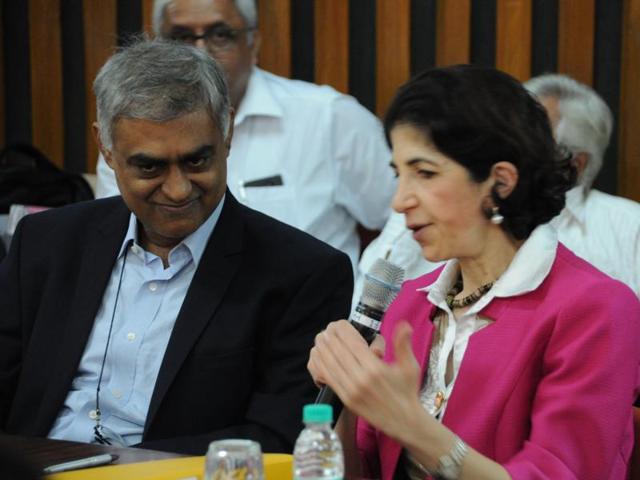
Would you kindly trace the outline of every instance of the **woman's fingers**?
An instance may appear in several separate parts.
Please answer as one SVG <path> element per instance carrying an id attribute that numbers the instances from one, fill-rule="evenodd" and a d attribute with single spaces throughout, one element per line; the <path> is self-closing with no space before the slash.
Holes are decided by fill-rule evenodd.
<path id="1" fill-rule="evenodd" d="M 376 336 L 370 347 L 373 354 L 377 357 L 381 359 L 383 358 L 385 352 L 386 344 L 384 338 L 380 335 L 376 335 Z"/>
<path id="2" fill-rule="evenodd" d="M 343 320 L 328 325 L 327 329 L 316 336 L 315 345 L 311 354 L 314 361 L 313 365 L 319 372 L 315 377 L 328 385 L 341 397 L 350 380 L 356 374 L 360 367 L 356 352 L 363 347 L 367 349 L 366 343 L 349 323 Z"/>
<path id="3" fill-rule="evenodd" d="M 412 328 L 407 322 L 403 322 L 397 325 L 393 338 L 395 361 L 395 365 L 402 373 L 406 379 L 415 382 L 419 382 L 419 367 L 413 351 L 411 339 L 412 335 Z"/>

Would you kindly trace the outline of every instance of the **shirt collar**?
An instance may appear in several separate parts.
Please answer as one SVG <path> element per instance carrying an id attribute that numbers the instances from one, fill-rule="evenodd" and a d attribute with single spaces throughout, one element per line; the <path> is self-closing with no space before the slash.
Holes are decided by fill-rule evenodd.
<path id="1" fill-rule="evenodd" d="M 266 80 L 266 73 L 254 66 L 250 75 L 246 91 L 241 101 L 234 119 L 234 127 L 243 122 L 245 118 L 252 116 L 268 116 L 281 118 L 284 114 L 282 107 L 276 98 Z"/>
<path id="2" fill-rule="evenodd" d="M 544 224 L 537 227 L 519 249 L 506 270 L 485 295 L 468 310 L 468 314 L 476 313 L 482 310 L 493 298 L 500 297 L 505 298 L 524 294 L 533 291 L 541 284 L 548 274 L 555 259 L 558 241 L 556 231 L 550 224 Z M 435 282 L 417 290 L 427 293 L 428 300 L 433 304 L 443 308 L 446 304 L 446 295 L 458 277 L 459 265 L 455 258 L 447 262 Z"/>
<path id="3" fill-rule="evenodd" d="M 183 246 L 187 248 L 191 255 L 196 266 L 198 265 L 210 236 L 218 222 L 225 199 L 226 195 L 224 195 L 217 206 L 207 219 L 200 227 L 172 249 L 169 255 Z M 125 248 L 130 242 L 135 245 L 139 245 L 138 239 L 137 220 L 135 215 L 131 212 L 130 216 L 128 228 L 118 254 L 118 259 L 124 255 Z"/>
<path id="4" fill-rule="evenodd" d="M 563 212 L 564 215 L 568 214 L 574 217 L 579 223 L 584 224 L 585 220 L 585 205 L 588 192 L 585 192 L 583 186 L 578 185 L 567 192 L 565 196 L 565 208 Z"/>

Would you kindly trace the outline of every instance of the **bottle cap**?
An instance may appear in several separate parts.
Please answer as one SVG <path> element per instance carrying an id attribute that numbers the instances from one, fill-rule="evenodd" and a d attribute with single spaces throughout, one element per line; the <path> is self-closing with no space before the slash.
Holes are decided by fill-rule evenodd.
<path id="1" fill-rule="evenodd" d="M 333 420 L 333 409 L 331 405 L 327 404 L 309 404 L 304 406 L 303 411 L 303 422 L 317 423 L 321 423 L 330 422 Z"/>

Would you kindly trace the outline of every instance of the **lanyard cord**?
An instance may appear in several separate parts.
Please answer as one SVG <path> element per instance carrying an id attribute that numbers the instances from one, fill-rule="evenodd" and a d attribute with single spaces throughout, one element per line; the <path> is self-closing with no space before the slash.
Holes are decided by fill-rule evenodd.
<path id="1" fill-rule="evenodd" d="M 122 267 L 119 277 L 114 304 L 108 334 L 107 340 L 104 351 L 99 375 L 98 384 L 96 390 L 96 419 L 95 417 L 96 425 L 94 431 L 96 435 L 96 439 L 102 443 L 111 444 L 108 440 L 102 436 L 101 429 L 101 413 L 99 405 L 99 396 L 101 387 L 101 383 L 104 371 L 108 349 L 114 322 L 122 281 L 126 263 L 127 255 L 132 242 L 130 239 L 125 246 Z"/>

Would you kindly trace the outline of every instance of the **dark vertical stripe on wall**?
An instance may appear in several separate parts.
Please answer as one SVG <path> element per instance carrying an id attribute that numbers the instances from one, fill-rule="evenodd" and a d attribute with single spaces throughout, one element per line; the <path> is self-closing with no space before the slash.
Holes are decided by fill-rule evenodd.
<path id="1" fill-rule="evenodd" d="M 619 119 L 621 53 L 622 49 L 621 35 L 622 21 L 622 0 L 596 0 L 595 9 L 594 73 L 594 88 L 603 98 L 611 109 L 615 120 Z M 613 131 L 609 147 L 606 153 L 603 167 L 595 183 L 595 187 L 609 193 L 616 193 L 617 187 L 618 130 L 616 124 Z"/>
<path id="2" fill-rule="evenodd" d="M 558 0 L 534 0 L 532 3 L 532 59 L 531 72 L 532 76 L 557 71 L 558 52 Z"/>
<path id="3" fill-rule="evenodd" d="M 314 36 L 314 5 L 313 0 L 292 0 L 291 15 L 291 39 L 292 58 L 291 73 L 293 78 L 313 82 L 315 77 L 314 58 L 315 47 Z"/>
<path id="4" fill-rule="evenodd" d="M 471 63 L 484 66 L 494 67 L 496 60 L 496 19 L 497 11 L 496 0 L 475 0 L 472 2 L 471 21 L 471 46 L 470 57 Z"/>
<path id="5" fill-rule="evenodd" d="M 118 45 L 126 45 L 132 35 L 139 34 L 142 30 L 142 26 L 143 22 L 142 17 L 142 1 L 118 0 L 116 5 L 117 13 L 117 21 Z"/>
<path id="6" fill-rule="evenodd" d="M 63 0 L 61 4 L 61 31 L 62 53 L 64 140 L 64 164 L 65 170 L 73 172 L 86 172 L 86 138 L 84 134 L 86 122 L 85 104 L 84 53 L 84 37 L 82 0 Z"/>
<path id="7" fill-rule="evenodd" d="M 410 41 L 411 57 L 411 74 L 412 76 L 426 69 L 431 68 L 435 65 L 436 48 L 435 44 L 436 32 L 436 12 L 437 0 L 411 0 L 411 37 Z"/>
<path id="8" fill-rule="evenodd" d="M 2 21 L 5 68 L 5 98 L 6 140 L 7 144 L 18 142 L 31 143 L 31 110 L 30 71 L 29 60 L 30 56 L 28 14 L 28 1 L 6 1 L 2 3 L 3 9 Z"/>
<path id="9" fill-rule="evenodd" d="M 375 113 L 376 103 L 376 13 L 375 0 L 349 0 L 349 93 L 357 98 L 359 102 L 371 111 Z"/>

